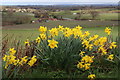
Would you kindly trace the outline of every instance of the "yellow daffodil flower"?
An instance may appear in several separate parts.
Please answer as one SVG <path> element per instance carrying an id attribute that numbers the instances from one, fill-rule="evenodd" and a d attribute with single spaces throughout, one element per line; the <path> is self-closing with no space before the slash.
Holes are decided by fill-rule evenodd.
<path id="1" fill-rule="evenodd" d="M 118 46 L 114 44 L 116 44 L 116 42 L 112 42 L 111 44 L 110 42 L 110 49 L 117 47 Z"/>
<path id="2" fill-rule="evenodd" d="M 49 48 L 52 48 L 59 47 L 57 46 L 58 42 L 53 39 L 52 40 L 48 40 L 49 44 L 47 45 L 51 47 Z"/>
<path id="3" fill-rule="evenodd" d="M 47 27 L 41 26 L 40 26 L 39 30 L 41 33 L 45 33 L 47 31 Z"/>
<path id="4" fill-rule="evenodd" d="M 31 46 L 30 45 L 28 38 L 25 42 L 25 45 Z"/>
<path id="5" fill-rule="evenodd" d="M 43 40 L 45 40 L 47 38 L 46 35 L 47 34 L 42 34 L 44 33 L 40 34 L 40 38 Z"/>
<path id="6" fill-rule="evenodd" d="M 28 63 L 29 66 L 33 66 L 33 65 L 37 60 L 36 56 L 33 56 L 29 62 Z"/>
<path id="7" fill-rule="evenodd" d="M 107 57 L 108 60 L 113 60 L 114 59 L 114 55 L 112 54 Z"/>
<path id="8" fill-rule="evenodd" d="M 58 36 L 58 32 L 57 28 L 53 28 L 50 30 L 49 31 L 52 37 L 57 36 Z"/>
<path id="9" fill-rule="evenodd" d="M 79 55 L 83 56 L 85 52 L 83 51 L 82 50 L 79 54 Z"/>
<path id="10" fill-rule="evenodd" d="M 88 78 L 93 79 L 95 78 L 95 74 L 92 74 L 88 75 Z"/>
<path id="11" fill-rule="evenodd" d="M 105 31 L 109 36 L 111 32 L 111 29 L 107 27 L 106 27 Z"/>
<path id="12" fill-rule="evenodd" d="M 9 49 L 10 55 L 14 55 L 16 52 L 17 51 L 13 48 L 11 48 Z"/>
<path id="13" fill-rule="evenodd" d="M 36 43 L 40 43 L 40 37 L 37 37 L 36 39 Z"/>
<path id="14" fill-rule="evenodd" d="M 59 25 L 58 28 L 59 26 L 58 31 L 63 31 L 64 30 L 63 26 Z"/>

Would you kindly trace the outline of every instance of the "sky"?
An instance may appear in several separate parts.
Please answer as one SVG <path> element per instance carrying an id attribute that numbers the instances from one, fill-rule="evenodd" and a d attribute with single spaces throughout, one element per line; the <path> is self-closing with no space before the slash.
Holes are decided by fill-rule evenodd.
<path id="1" fill-rule="evenodd" d="M 79 3 L 77 4 L 82 3 L 117 3 L 120 1 L 118 0 L 0 0 L 0 5 L 18 5 L 21 4 L 22 5 L 29 4 L 27 5 L 32 4 L 45 4 L 46 2 L 46 6 L 48 4 L 53 4 L 66 3 Z"/>

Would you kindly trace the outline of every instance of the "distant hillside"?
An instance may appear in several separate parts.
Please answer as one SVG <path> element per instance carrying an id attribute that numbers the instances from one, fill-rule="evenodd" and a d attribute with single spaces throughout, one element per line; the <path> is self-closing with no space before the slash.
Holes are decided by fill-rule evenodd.
<path id="1" fill-rule="evenodd" d="M 102 6 L 111 5 L 118 5 L 117 1 L 116 3 L 110 2 L 53 2 L 55 3 L 51 2 L 5 2 L 1 5 L 65 5 L 63 6 L 70 5 L 83 5 L 81 6 L 86 5 L 97 5 L 101 6 L 102 4 Z"/>

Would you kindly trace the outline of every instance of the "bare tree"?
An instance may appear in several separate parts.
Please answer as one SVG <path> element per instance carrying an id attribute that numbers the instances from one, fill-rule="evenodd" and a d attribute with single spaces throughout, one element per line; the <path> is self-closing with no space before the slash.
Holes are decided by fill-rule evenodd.
<path id="1" fill-rule="evenodd" d="M 79 12 L 78 12 L 76 17 L 74 18 L 77 20 L 81 19 L 81 18 L 84 13 L 85 12 L 81 11 Z"/>
<path id="2" fill-rule="evenodd" d="M 90 11 L 90 16 L 91 14 L 93 20 L 94 19 L 98 16 L 99 16 L 99 12 L 94 10 L 95 11 Z"/>

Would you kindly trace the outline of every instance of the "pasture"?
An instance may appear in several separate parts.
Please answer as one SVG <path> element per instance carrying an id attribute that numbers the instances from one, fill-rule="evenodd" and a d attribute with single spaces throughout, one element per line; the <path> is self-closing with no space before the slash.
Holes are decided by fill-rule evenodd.
<path id="1" fill-rule="evenodd" d="M 76 26 L 79 25 L 83 27 L 83 31 L 87 31 L 87 30 L 91 32 L 92 36 L 94 34 L 99 34 L 101 36 L 108 36 L 104 34 L 106 33 L 103 33 L 103 32 L 106 26 L 107 27 L 111 27 L 114 29 L 112 30 L 113 34 L 111 35 L 114 35 L 114 39 L 117 37 L 118 33 L 118 22 L 116 21 L 50 21 L 48 22 L 44 22 L 36 24 L 27 24 L 17 25 L 7 26 L 3 26 L 2 35 L 3 37 L 7 36 L 9 37 L 13 37 L 18 39 L 22 39 L 22 41 L 25 41 L 27 39 L 33 40 L 39 35 L 39 31 L 38 30 L 39 26 L 46 26 L 48 28 L 58 27 L 58 25 L 63 25 L 65 27 L 71 27 L 71 28 Z"/>
<path id="2" fill-rule="evenodd" d="M 94 11 L 98 11 L 99 13 L 99 15 L 94 19 L 101 20 L 109 20 L 107 21 L 112 20 L 119 20 L 118 15 L 120 14 L 118 13 L 113 12 L 117 10 L 112 9 L 114 10 L 110 9 L 112 10 L 108 9 L 93 9 Z M 78 13 L 82 11 L 83 12 L 85 12 L 85 14 L 82 14 L 81 19 L 92 19 L 91 15 L 89 14 L 90 10 L 78 10 L 74 11 L 65 11 L 55 12 L 51 12 L 55 14 L 55 15 L 59 15 L 63 17 L 64 18 L 69 18 L 73 19 L 79 15 L 73 15 L 73 13 Z"/>

